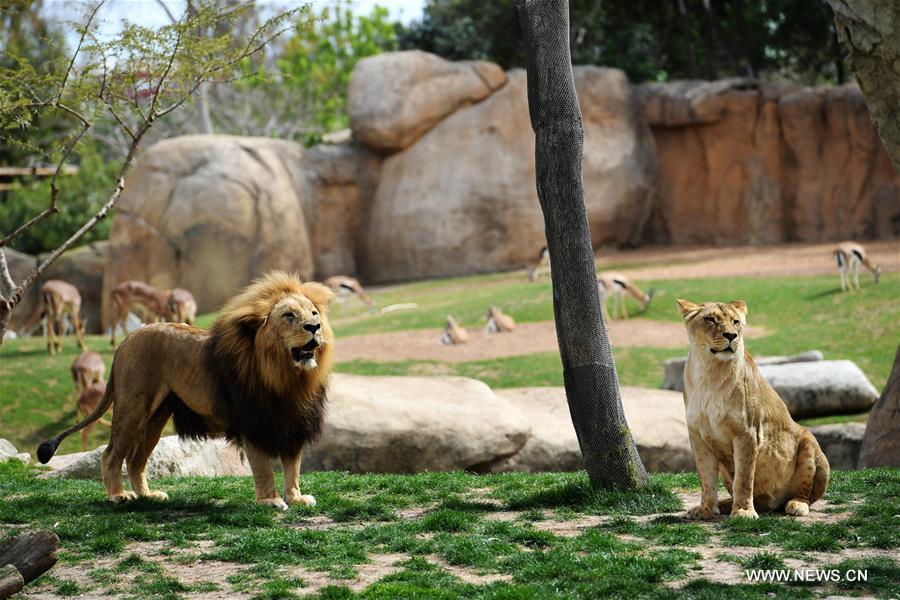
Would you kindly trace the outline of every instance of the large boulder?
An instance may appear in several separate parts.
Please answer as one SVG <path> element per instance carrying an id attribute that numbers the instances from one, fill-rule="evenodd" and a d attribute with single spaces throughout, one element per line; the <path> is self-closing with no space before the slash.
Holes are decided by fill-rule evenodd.
<path id="1" fill-rule="evenodd" d="M 75 286 L 80 292 L 82 299 L 82 309 L 81 313 L 85 323 L 87 333 L 99 333 L 103 332 L 101 314 L 103 279 L 108 253 L 108 241 L 97 241 L 70 250 L 63 254 L 48 270 L 40 280 L 37 287 L 43 282 L 49 279 L 61 279 Z"/>
<path id="2" fill-rule="evenodd" d="M 391 152 L 401 150 L 408 147 L 443 119 L 463 106 L 482 100 L 504 85 L 507 76 L 497 65 L 486 62 L 451 62 L 432 54 L 415 50 L 374 55 L 360 60 L 353 71 L 348 89 L 348 112 L 353 133 L 361 143 L 378 152 Z"/>
<path id="3" fill-rule="evenodd" d="M 662 387 L 664 389 L 679 391 L 684 391 L 684 370 L 686 362 L 686 357 L 667 359 L 664 364 L 664 381 Z M 788 364 L 798 362 L 808 362 L 821 361 L 824 357 L 822 352 L 818 350 L 812 350 L 789 356 L 772 356 L 755 358 L 756 365 Z"/>
<path id="4" fill-rule="evenodd" d="M 200 135 L 175 138 L 157 143 L 143 153 L 130 174 L 115 213 L 103 286 L 104 324 L 110 320 L 109 293 L 122 280 L 139 279 L 161 288 L 182 287 L 193 291 L 200 313 L 216 310 L 229 297 L 255 277 L 273 268 L 294 271 L 306 279 L 314 273 L 312 253 L 300 193 L 305 187 L 306 175 L 301 169 L 303 149 L 297 144 L 274 139 Z"/>
<path id="5" fill-rule="evenodd" d="M 519 451 L 528 439 L 530 428 L 528 420 L 507 400 L 494 393 L 486 384 L 472 379 L 456 377 L 368 377 L 338 374 L 334 376 L 329 392 L 328 414 L 320 443 L 304 452 L 302 468 L 317 470 L 342 470 L 359 473 L 412 473 L 426 471 L 448 471 L 462 469 L 480 472 L 490 471 L 492 466 Z"/>
<path id="6" fill-rule="evenodd" d="M 353 274 L 357 272 L 356 255 L 361 217 L 367 210 L 377 179 L 379 158 L 354 144 L 319 144 L 304 152 L 304 166 L 307 176 L 308 191 L 303 194 L 304 209 L 314 260 L 316 278 L 322 279 L 339 274 Z"/>
<path id="7" fill-rule="evenodd" d="M 647 237 L 652 241 L 682 244 L 763 244 L 788 241 L 834 241 L 849 238 L 895 238 L 900 232 L 900 180 L 878 138 L 858 88 L 852 86 L 804 88 L 796 85 L 741 79 L 708 82 L 687 81 L 639 86 L 647 121 L 654 135 L 661 177 L 660 196 Z"/>
<path id="8" fill-rule="evenodd" d="M 860 453 L 860 468 L 870 468 L 884 466 L 900 468 L 900 345 L 898 347 L 890 376 L 880 397 L 870 413 L 865 436 Z"/>
<path id="9" fill-rule="evenodd" d="M 13 444 L 6 439 L 0 438 L 0 462 L 4 462 L 11 459 L 16 459 L 28 465 L 31 461 L 31 455 L 27 452 L 19 452 Z"/>
<path id="10" fill-rule="evenodd" d="M 866 424 L 851 422 L 814 426 L 809 429 L 816 438 L 830 465 L 832 470 L 856 470 L 859 466 L 860 451 L 866 430 Z"/>
<path id="11" fill-rule="evenodd" d="M 222 439 L 207 440 L 201 441 L 181 440 L 176 436 L 167 436 L 160 439 L 148 461 L 146 472 L 149 479 L 171 476 L 200 476 L 251 475 L 249 465 L 243 458 L 241 451 Z M 91 451 L 69 455 L 56 456 L 48 463 L 52 470 L 41 476 L 47 478 L 86 479 L 101 479 L 100 456 L 107 446 L 103 445 Z M 127 468 L 123 466 L 123 473 L 127 473 Z"/>
<path id="12" fill-rule="evenodd" d="M 567 471 L 583 469 L 583 461 L 563 387 L 534 387 L 496 390 L 498 394 L 512 403 L 531 422 L 531 435 L 523 448 L 516 454 L 496 465 L 494 471 Z M 681 394 L 669 391 L 624 386 L 621 390 L 624 411 L 643 463 L 649 472 L 678 472 L 695 470 L 694 461 L 688 437 L 684 405 Z"/>
<path id="13" fill-rule="evenodd" d="M 370 280 L 383 281 L 464 274 L 522 267 L 545 244 L 543 219 L 535 190 L 534 138 L 528 114 L 525 71 L 511 70 L 505 86 L 480 103 L 458 110 L 435 126 L 412 146 L 385 159 L 368 217 L 362 229 L 361 250 L 362 273 Z M 638 243 L 651 208 L 656 172 L 652 141 L 644 124 L 631 87 L 621 70 L 577 66 L 574 77 L 582 109 L 585 132 L 584 165 L 585 200 L 594 246 Z"/>
<path id="14" fill-rule="evenodd" d="M 879 397 L 873 385 L 854 362 L 847 360 L 836 360 L 785 364 L 763 365 L 759 367 L 760 373 L 772 386 L 784 401 L 794 419 L 867 412 Z"/>

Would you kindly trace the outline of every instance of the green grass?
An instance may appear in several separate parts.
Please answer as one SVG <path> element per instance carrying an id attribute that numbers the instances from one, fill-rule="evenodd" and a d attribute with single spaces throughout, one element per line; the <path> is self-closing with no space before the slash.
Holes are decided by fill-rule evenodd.
<path id="1" fill-rule="evenodd" d="M 678 592 L 663 584 L 689 579 L 699 560 L 698 546 L 727 549 L 742 546 L 759 549 L 742 563 L 742 568 L 778 568 L 787 556 L 810 551 L 832 552 L 849 548 L 895 551 L 900 547 L 895 518 L 900 510 L 900 471 L 887 469 L 834 474 L 834 498 L 847 503 L 851 514 L 838 523 L 821 524 L 783 516 L 765 516 L 759 520 L 733 519 L 705 525 L 686 521 L 675 489 L 696 489 L 695 475 L 653 475 L 651 486 L 634 493 L 592 490 L 583 474 L 501 474 L 425 473 L 417 475 L 353 475 L 330 472 L 304 474 L 303 487 L 318 498 L 317 507 L 293 507 L 285 514 L 254 504 L 251 478 L 168 478 L 150 483 L 170 494 L 169 502 L 140 500 L 119 506 L 106 503 L 100 482 L 36 479 L 35 472 L 14 461 L 0 464 L 0 539 L 24 527 L 51 527 L 61 539 L 61 564 L 84 574 L 77 582 L 45 575 L 32 589 L 61 596 L 100 591 L 138 596 L 175 598 L 197 592 L 246 593 L 279 599 L 305 593 L 311 574 L 330 579 L 317 593 L 318 598 L 518 598 L 675 597 Z M 810 587 L 764 584 L 729 586 L 698 580 L 685 587 L 695 597 L 804 597 L 812 593 Z M 898 564 L 893 560 L 873 556 L 843 563 L 838 567 L 870 569 L 870 581 L 846 587 L 850 591 L 887 597 L 897 593 Z M 594 514 L 608 519 L 575 535 L 562 535 L 539 528 L 548 509 L 571 520 Z M 380 577 L 358 594 L 347 587 L 378 554 L 399 554 L 393 572 Z M 182 562 L 203 573 L 204 565 L 230 566 L 229 576 L 189 582 L 179 579 L 175 567 Z M 449 568 L 503 579 L 465 584 Z M 520 511 L 513 520 L 497 520 L 494 511 Z M 398 510 L 421 507 L 419 516 L 399 516 Z M 375 511 L 352 511 L 348 506 L 376 505 Z M 155 542 L 156 552 L 137 551 L 145 542 Z M 648 521 L 642 515 L 665 513 Z"/>

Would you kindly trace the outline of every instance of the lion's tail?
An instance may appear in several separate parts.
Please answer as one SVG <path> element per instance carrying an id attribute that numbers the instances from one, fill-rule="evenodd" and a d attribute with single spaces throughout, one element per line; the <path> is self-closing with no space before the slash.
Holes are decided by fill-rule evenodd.
<path id="1" fill-rule="evenodd" d="M 71 434 L 82 429 L 101 418 L 107 411 L 113 403 L 114 395 L 114 372 L 111 372 L 103 398 L 97 407 L 85 419 L 60 433 L 54 437 L 41 443 L 37 451 L 38 460 L 45 465 L 53 456 L 62 440 Z"/>

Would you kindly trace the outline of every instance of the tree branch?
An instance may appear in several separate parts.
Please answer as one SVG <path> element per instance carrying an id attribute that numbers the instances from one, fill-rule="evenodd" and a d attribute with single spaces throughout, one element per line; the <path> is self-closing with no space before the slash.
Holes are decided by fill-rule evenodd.
<path id="1" fill-rule="evenodd" d="M 0 282 L 5 288 L 1 294 L 0 292 L 0 299 L 5 299 L 7 295 L 13 293 L 16 287 L 14 280 L 13 280 L 8 267 L 5 248 L 0 247 Z"/>

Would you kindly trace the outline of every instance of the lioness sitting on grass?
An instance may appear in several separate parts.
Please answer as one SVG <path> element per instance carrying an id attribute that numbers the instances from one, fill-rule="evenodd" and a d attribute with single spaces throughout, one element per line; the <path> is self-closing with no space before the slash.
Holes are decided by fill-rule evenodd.
<path id="1" fill-rule="evenodd" d="M 829 479 L 829 464 L 814 436 L 793 421 L 783 401 L 759 372 L 752 357 L 744 348 L 742 330 L 746 323 L 747 306 L 742 300 L 726 303 L 709 302 L 698 304 L 685 300 L 677 300 L 691 344 L 685 369 L 685 387 L 684 396 L 689 437 L 701 482 L 702 493 L 701 504 L 688 510 L 688 517 L 694 519 L 710 519 L 721 512 L 730 512 L 731 516 L 757 517 L 757 511 L 784 511 L 788 514 L 802 516 L 808 514 L 809 506 L 824 495 Z M 720 471 L 732 497 L 719 503 L 717 495 L 718 475 Z"/>

